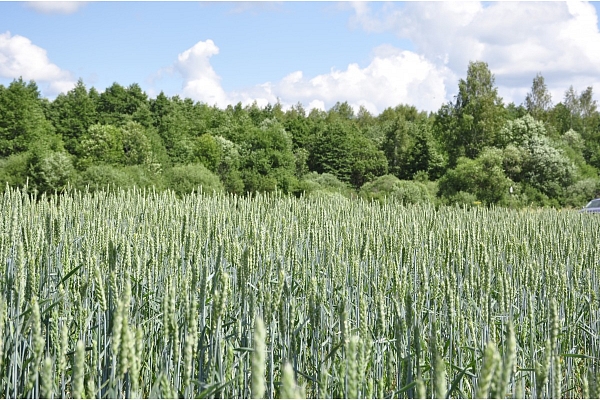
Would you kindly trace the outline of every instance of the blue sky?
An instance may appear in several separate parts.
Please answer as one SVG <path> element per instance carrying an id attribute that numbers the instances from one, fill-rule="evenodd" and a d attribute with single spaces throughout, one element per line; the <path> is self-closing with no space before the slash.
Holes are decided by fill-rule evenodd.
<path id="1" fill-rule="evenodd" d="M 386 3 L 304 2 L 93 2 L 84 3 L 0 2 L 0 83 L 5 85 L 18 76 L 36 80 L 44 96 L 51 98 L 71 88 L 78 78 L 101 91 L 116 81 L 123 85 L 138 83 L 152 98 L 161 91 L 221 106 L 240 101 L 245 104 L 255 101 L 262 105 L 279 100 L 286 108 L 301 101 L 308 108 L 329 108 L 337 101 L 347 101 L 355 107 L 362 105 L 374 113 L 401 103 L 413 104 L 422 109 L 434 111 L 456 93 L 458 79 L 464 78 L 469 60 L 486 60 L 495 76 L 500 93 L 506 101 L 522 102 L 536 73 L 543 73 L 556 104 L 570 85 L 580 91 L 591 85 L 600 88 L 600 34 L 598 28 L 598 3 L 539 3 L 491 2 L 481 3 L 472 1 L 465 3 L 433 2 Z"/>

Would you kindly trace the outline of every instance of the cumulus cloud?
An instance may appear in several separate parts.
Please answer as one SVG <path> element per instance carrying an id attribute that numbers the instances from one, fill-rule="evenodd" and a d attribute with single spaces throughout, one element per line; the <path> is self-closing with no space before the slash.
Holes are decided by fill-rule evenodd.
<path id="1" fill-rule="evenodd" d="M 210 64 L 210 58 L 219 53 L 218 47 L 210 40 L 200 42 L 180 55 L 173 68 L 180 72 L 184 80 L 183 95 L 212 104 L 223 106 L 240 102 L 246 105 L 255 101 L 261 106 L 279 101 L 286 107 L 301 102 L 311 108 L 327 109 L 339 101 L 347 101 L 356 109 L 361 106 L 374 113 L 401 103 L 411 104 L 423 110 L 434 111 L 456 94 L 458 78 L 465 76 L 469 61 L 486 61 L 495 75 L 500 95 L 508 102 L 521 103 L 530 89 L 533 78 L 540 71 L 544 76 L 555 102 L 561 101 L 565 90 L 572 83 L 576 89 L 582 90 L 589 85 L 600 86 L 600 35 L 595 7 L 587 3 L 575 2 L 562 3 L 556 2 L 529 3 L 498 2 L 485 5 L 478 2 L 410 2 L 401 5 L 389 3 L 376 7 L 368 3 L 352 3 L 353 13 L 350 24 L 370 32 L 394 31 L 399 37 L 411 40 L 415 46 L 415 51 L 408 51 L 389 46 L 381 46 L 375 49 L 367 66 L 351 63 L 344 69 L 334 69 L 315 76 L 307 76 L 301 71 L 292 72 L 280 81 L 263 83 L 241 90 L 225 92 L 221 85 L 221 80 Z"/>
<path id="2" fill-rule="evenodd" d="M 332 70 L 328 73 L 305 79 L 301 72 L 292 73 L 276 84 L 272 90 L 283 100 L 309 102 L 317 100 L 330 107 L 337 101 L 347 101 L 356 108 L 362 105 L 371 112 L 377 113 L 388 107 L 404 103 L 412 104 L 422 109 L 431 110 L 438 108 L 446 97 L 446 81 L 450 75 L 449 71 L 443 67 L 439 68 L 419 55 L 409 51 L 404 51 L 388 46 L 381 46 L 375 50 L 373 60 L 363 69 L 357 64 L 351 64 L 344 70 Z"/>
<path id="3" fill-rule="evenodd" d="M 452 3 L 448 2 L 411 2 L 399 6 L 388 4 L 378 11 L 373 11 L 371 5 L 364 3 L 353 3 L 354 14 L 350 23 L 370 32 L 390 31 L 413 42 L 418 53 L 423 55 L 426 60 L 438 66 L 445 66 L 458 76 L 465 77 L 468 61 L 480 60 L 487 62 L 494 74 L 501 94 L 509 101 L 521 102 L 529 89 L 536 73 L 542 72 L 556 100 L 560 102 L 563 92 L 570 84 L 584 88 L 589 85 L 598 85 L 600 73 L 600 33 L 598 29 L 596 9 L 590 4 L 579 2 L 495 2 L 486 6 L 477 2 Z"/>
<path id="4" fill-rule="evenodd" d="M 180 73 L 183 78 L 182 95 L 210 104 L 216 104 L 221 107 L 239 102 L 246 105 L 255 102 L 260 106 L 279 102 L 285 107 L 301 102 L 311 108 L 325 109 L 331 107 L 338 101 L 347 101 L 357 110 L 361 105 L 373 113 L 378 113 L 389 107 L 404 103 L 412 104 L 424 110 L 435 110 L 446 100 L 446 82 L 455 76 L 444 66 L 437 66 L 415 53 L 398 49 L 391 46 L 381 46 L 376 49 L 369 64 L 363 67 L 353 63 L 343 70 L 333 69 L 329 72 L 312 77 L 305 77 L 302 71 L 292 72 L 278 82 L 266 82 L 246 89 L 226 93 L 221 86 L 221 79 L 210 65 L 210 57 L 219 53 L 219 49 L 211 39 L 199 42 L 191 48 L 181 53 L 172 68 Z"/>
<path id="5" fill-rule="evenodd" d="M 76 83 L 70 72 L 60 68 L 49 60 L 46 50 L 33 44 L 28 38 L 18 35 L 11 35 L 10 31 L 0 34 L 0 77 L 14 79 L 21 77 L 26 80 L 35 80 L 41 88 L 45 88 L 44 93 L 51 96 L 63 92 L 67 91 L 74 87 Z"/>
<path id="6" fill-rule="evenodd" d="M 73 14 L 83 6 L 87 2 L 81 1 L 31 1 L 26 3 L 27 7 L 39 13 L 48 14 Z"/>
<path id="7" fill-rule="evenodd" d="M 500 94 L 506 102 L 522 103 L 537 73 L 541 72 L 556 103 L 562 100 L 565 91 L 571 84 L 580 91 L 591 85 L 600 88 L 600 35 L 596 10 L 591 4 L 579 2 L 498 2 L 485 4 L 478 2 L 410 2 L 402 4 L 388 3 L 379 6 L 368 3 L 351 3 L 353 13 L 349 25 L 371 32 L 393 32 L 414 44 L 413 52 L 386 45 L 375 49 L 367 65 L 350 64 L 344 69 L 333 69 L 314 76 L 307 76 L 301 71 L 291 72 L 279 81 L 262 83 L 242 90 L 224 92 L 220 79 L 210 64 L 210 57 L 218 54 L 219 49 L 212 41 L 200 42 L 180 55 L 175 67 L 184 77 L 183 95 L 221 106 L 241 102 L 247 104 L 255 101 L 260 105 L 280 101 L 286 108 L 300 101 L 309 107 L 328 109 L 338 101 L 348 101 L 355 109 L 362 105 L 375 114 L 388 107 L 403 103 L 411 104 L 423 110 L 434 111 L 456 94 L 458 78 L 465 77 L 469 61 L 485 61 L 495 75 Z"/>
<path id="8" fill-rule="evenodd" d="M 220 83 L 221 78 L 215 72 L 210 63 L 210 58 L 219 53 L 219 49 L 211 39 L 199 42 L 189 49 L 179 54 L 178 58 L 173 67 L 176 70 L 182 75 L 184 83 L 182 90 L 182 94 L 195 100 L 204 102 L 211 105 L 215 104 L 222 107 L 228 103 L 227 97 Z"/>

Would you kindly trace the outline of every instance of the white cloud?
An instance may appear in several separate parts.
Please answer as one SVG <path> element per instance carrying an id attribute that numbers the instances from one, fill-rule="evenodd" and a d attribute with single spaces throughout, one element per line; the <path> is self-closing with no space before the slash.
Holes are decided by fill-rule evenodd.
<path id="1" fill-rule="evenodd" d="M 370 64 L 363 68 L 356 64 L 351 64 L 344 70 L 332 70 L 328 73 L 307 79 L 297 72 L 290 74 L 275 86 L 275 92 L 283 99 L 291 102 L 320 100 L 330 108 L 337 101 L 347 101 L 356 107 L 362 105 L 372 112 L 377 113 L 388 107 L 404 103 L 413 104 L 419 108 L 429 110 L 437 109 L 446 98 L 445 83 L 450 74 L 445 67 L 439 68 L 413 52 L 399 50 L 388 45 L 377 48 Z"/>
<path id="2" fill-rule="evenodd" d="M 180 55 L 175 67 L 184 77 L 183 95 L 212 104 L 225 105 L 240 102 L 247 104 L 255 101 L 260 105 L 280 101 L 286 108 L 299 102 L 322 109 L 330 108 L 338 101 L 348 101 L 355 109 L 362 105 L 372 112 L 377 113 L 388 107 L 403 103 L 413 104 L 420 109 L 434 111 L 456 94 L 458 78 L 465 77 L 469 61 L 484 60 L 495 75 L 500 94 L 506 102 L 513 101 L 520 105 L 529 90 L 533 79 L 538 72 L 542 73 L 551 92 L 555 103 L 561 101 L 565 91 L 571 84 L 580 91 L 591 85 L 600 88 L 600 35 L 595 8 L 588 3 L 574 2 L 548 2 L 534 3 L 496 2 L 485 6 L 478 2 L 411 2 L 402 4 L 387 3 L 377 7 L 369 3 L 351 3 L 354 13 L 350 23 L 370 32 L 391 31 L 415 44 L 415 51 L 408 51 L 389 46 L 381 46 L 374 51 L 368 65 L 350 64 L 344 69 L 334 69 L 315 76 L 307 76 L 301 71 L 292 72 L 278 82 L 268 82 L 241 90 L 225 92 L 220 84 L 221 80 L 210 64 L 210 57 L 217 54 L 219 50 L 212 41 L 200 42 Z"/>
<path id="3" fill-rule="evenodd" d="M 221 85 L 221 79 L 210 65 L 210 57 L 219 53 L 219 49 L 212 40 L 202 41 L 180 54 L 172 69 L 178 71 L 183 78 L 182 95 L 209 104 L 216 104 L 221 107 L 239 102 L 246 105 L 256 101 L 261 106 L 279 101 L 285 107 L 301 102 L 311 108 L 325 109 L 331 107 L 338 101 L 347 101 L 357 110 L 361 105 L 373 113 L 378 113 L 389 107 L 404 103 L 412 104 L 421 109 L 436 110 L 446 99 L 446 81 L 455 78 L 445 66 L 439 67 L 413 52 L 400 50 L 391 46 L 381 46 L 375 50 L 370 63 L 364 68 L 352 63 L 344 70 L 335 70 L 312 77 L 305 77 L 302 71 L 292 72 L 278 82 L 267 82 L 242 90 L 225 93 Z"/>
<path id="4" fill-rule="evenodd" d="M 39 13 L 48 14 L 70 14 L 74 13 L 82 7 L 86 2 L 84 1 L 31 1 L 26 3 L 27 7 L 32 9 Z"/>
<path id="5" fill-rule="evenodd" d="M 174 69 L 182 75 L 184 82 L 182 94 L 186 97 L 212 105 L 216 104 L 221 107 L 228 104 L 227 97 L 220 83 L 221 78 L 215 72 L 210 63 L 210 57 L 219 53 L 219 49 L 211 39 L 199 42 L 189 49 L 180 54 L 174 65 Z"/>
<path id="6" fill-rule="evenodd" d="M 321 100 L 312 100 L 312 101 L 308 103 L 308 110 L 316 109 L 318 110 L 325 111 L 325 105 L 323 101 Z"/>
<path id="7" fill-rule="evenodd" d="M 45 87 L 44 93 L 51 96 L 63 92 L 67 91 L 74 87 L 76 83 L 70 72 L 63 70 L 56 65 L 50 62 L 46 50 L 33 44 L 28 38 L 18 35 L 11 36 L 10 32 L 0 34 L 0 77 L 14 79 L 21 77 L 26 80 L 35 80 L 41 88 Z"/>
<path id="8" fill-rule="evenodd" d="M 600 84 L 600 34 L 598 30 L 596 9 L 590 4 L 579 2 L 496 2 L 486 6 L 476 2 L 451 3 L 447 2 L 410 2 L 400 6 L 387 4 L 380 12 L 373 12 L 370 4 L 358 3 L 353 5 L 354 11 L 351 23 L 370 32 L 392 31 L 402 38 L 410 39 L 416 45 L 416 51 L 437 66 L 447 66 L 456 76 L 465 77 L 469 61 L 479 60 L 487 62 L 496 78 L 500 93 L 506 96 L 505 101 L 522 102 L 537 72 L 541 72 L 553 94 L 556 102 L 560 101 L 565 89 L 571 84 L 582 89 L 586 86 Z M 451 87 L 449 92 L 457 90 Z"/>
<path id="9" fill-rule="evenodd" d="M 478 2 L 410 2 L 405 4 L 387 3 L 378 7 L 368 3 L 351 3 L 354 13 L 350 23 L 370 32 L 392 31 L 402 38 L 411 40 L 416 47 L 413 52 L 386 45 L 376 48 L 367 66 L 351 63 L 344 69 L 333 69 L 315 76 L 307 76 L 301 71 L 292 72 L 279 81 L 264 83 L 241 90 L 225 92 L 221 85 L 221 80 L 210 64 L 210 57 L 218 54 L 219 48 L 210 40 L 200 42 L 180 55 L 174 67 L 184 78 L 183 95 L 212 104 L 223 106 L 240 102 L 246 105 L 255 101 L 260 105 L 280 101 L 285 108 L 300 102 L 311 108 L 328 109 L 338 101 L 348 101 L 356 110 L 360 105 L 377 114 L 387 107 L 407 103 L 423 110 L 434 111 L 456 94 L 458 78 L 465 77 L 469 61 L 484 60 L 495 75 L 500 94 L 506 102 L 522 103 L 536 74 L 541 71 L 551 92 L 555 103 L 561 101 L 565 91 L 571 84 L 580 91 L 591 84 L 600 89 L 600 35 L 595 8 L 588 3 L 574 2 L 548 2 L 534 3 L 496 2 L 485 6 Z"/>

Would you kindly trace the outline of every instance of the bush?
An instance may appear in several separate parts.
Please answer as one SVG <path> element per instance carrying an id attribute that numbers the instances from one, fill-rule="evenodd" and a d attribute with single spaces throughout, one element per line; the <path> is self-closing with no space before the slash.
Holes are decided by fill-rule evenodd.
<path id="1" fill-rule="evenodd" d="M 433 199 L 426 185 L 420 182 L 400 180 L 392 175 L 384 175 L 371 182 L 366 183 L 359 192 L 359 196 L 366 199 L 372 199 L 382 201 L 386 198 L 393 198 L 405 204 L 412 204 L 428 202 L 432 202 Z"/>
<path id="2" fill-rule="evenodd" d="M 339 180 L 335 175 L 328 173 L 320 174 L 316 172 L 311 172 L 303 176 L 305 177 L 298 183 L 295 191 L 293 192 L 297 195 L 301 195 L 303 193 L 308 196 L 320 196 L 333 194 L 337 194 L 349 198 L 355 196 L 354 191 L 345 183 Z"/>
<path id="3" fill-rule="evenodd" d="M 501 151 L 494 148 L 487 148 L 474 160 L 463 157 L 459 158 L 455 168 L 447 171 L 439 180 L 439 195 L 448 201 L 453 202 L 459 192 L 467 192 L 473 194 L 480 201 L 486 204 L 492 204 L 501 203 L 509 193 L 509 188 L 512 183 L 505 175 L 502 164 L 503 160 Z"/>
<path id="4" fill-rule="evenodd" d="M 218 176 L 213 173 L 201 164 L 189 164 L 182 166 L 177 166 L 165 171 L 165 182 L 167 187 L 173 190 L 179 195 L 187 194 L 201 189 L 203 193 L 223 192 L 224 188 Z"/>
<path id="5" fill-rule="evenodd" d="M 0 193 L 5 191 L 7 184 L 12 187 L 23 187 L 27 181 L 27 173 L 29 157 L 29 153 L 19 153 L 17 154 L 13 154 L 6 158 L 0 159 Z"/>
<path id="6" fill-rule="evenodd" d="M 161 188 L 161 181 L 158 176 L 148 171 L 141 166 L 117 167 L 106 165 L 96 165 L 90 167 L 81 174 L 81 178 L 78 185 L 83 189 L 87 187 L 91 191 L 105 190 L 123 188 L 123 189 L 135 186 L 141 188 L 148 188 L 153 187 Z"/>
<path id="7" fill-rule="evenodd" d="M 470 206 L 481 204 L 480 203 L 475 195 L 471 193 L 463 191 L 459 191 L 451 196 L 446 198 L 446 204 L 454 204 Z"/>
<path id="8" fill-rule="evenodd" d="M 566 192 L 565 205 L 572 207 L 581 208 L 592 199 L 598 197 L 600 194 L 600 179 L 589 178 L 577 182 L 570 186 L 568 188 Z"/>
<path id="9" fill-rule="evenodd" d="M 47 153 L 39 152 L 33 152 L 29 160 L 29 166 L 28 171 L 31 178 L 31 187 L 40 192 L 47 192 L 62 191 L 71 182 L 76 179 L 75 170 L 70 155 L 63 151 L 52 151 Z"/>

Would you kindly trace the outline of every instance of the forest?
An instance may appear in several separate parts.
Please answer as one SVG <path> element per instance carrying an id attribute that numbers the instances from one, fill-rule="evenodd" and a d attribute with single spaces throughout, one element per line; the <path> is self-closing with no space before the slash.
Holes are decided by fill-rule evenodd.
<path id="1" fill-rule="evenodd" d="M 177 96 L 168 97 L 162 92 L 152 99 L 135 83 L 126 87 L 115 83 L 101 93 L 92 86 L 89 90 L 81 79 L 73 89 L 51 101 L 41 96 L 37 83 L 17 78 L 6 87 L 0 84 L 0 190 L 23 186 L 28 192 L 53 194 L 74 188 L 91 191 L 135 187 L 160 191 L 171 189 L 179 196 L 195 191 L 232 193 L 242 196 L 259 192 L 275 192 L 295 196 L 331 196 L 380 200 L 393 197 L 407 204 L 427 202 L 437 204 L 496 205 L 513 208 L 532 207 L 578 208 L 600 193 L 600 118 L 591 86 L 579 94 L 571 85 L 555 105 L 541 73 L 536 74 L 523 104 L 505 104 L 498 94 L 494 75 L 484 61 L 469 62 L 465 80 L 460 78 L 455 99 L 442 105 L 437 112 L 425 112 L 404 103 L 373 116 L 363 106 L 357 112 L 346 102 L 337 102 L 329 111 L 307 110 L 299 103 L 285 111 L 280 103 L 265 106 L 236 104 L 223 109 Z"/>

